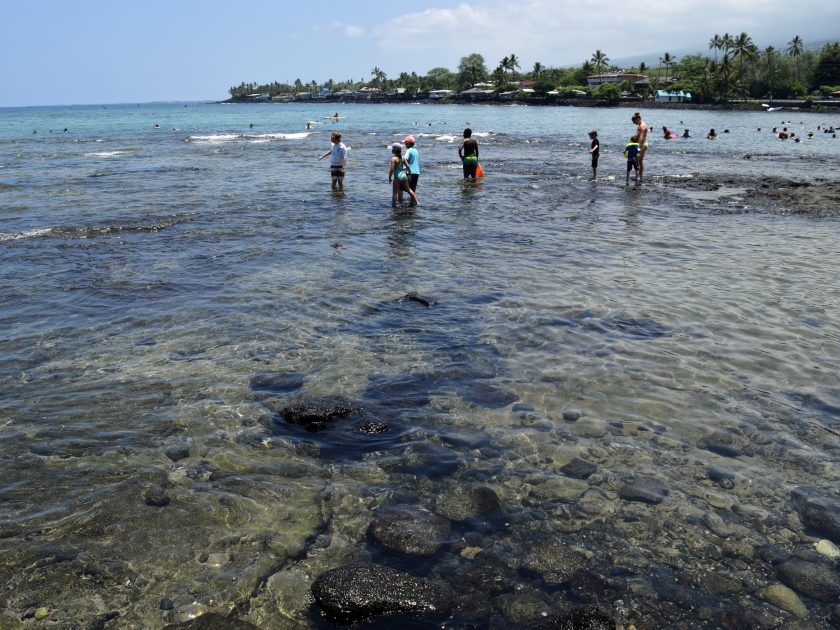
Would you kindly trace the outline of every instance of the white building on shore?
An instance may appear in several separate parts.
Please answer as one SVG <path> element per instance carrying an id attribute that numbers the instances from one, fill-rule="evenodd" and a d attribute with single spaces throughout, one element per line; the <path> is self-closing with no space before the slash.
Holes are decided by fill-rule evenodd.
<path id="1" fill-rule="evenodd" d="M 638 91 L 641 89 L 646 89 L 650 82 L 650 78 L 646 75 L 638 73 L 622 72 L 609 72 L 588 76 L 587 81 L 590 88 L 598 87 L 602 85 L 611 83 L 618 84 L 628 81 L 634 85 L 634 91 Z"/>

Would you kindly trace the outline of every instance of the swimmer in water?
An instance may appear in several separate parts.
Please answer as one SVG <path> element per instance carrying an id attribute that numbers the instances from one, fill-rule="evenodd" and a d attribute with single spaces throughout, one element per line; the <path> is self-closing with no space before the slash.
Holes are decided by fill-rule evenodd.
<path id="1" fill-rule="evenodd" d="M 339 116 L 337 112 L 336 112 L 333 117 L 334 119 L 338 120 L 339 118 Z"/>
<path id="2" fill-rule="evenodd" d="M 155 124 L 154 127 L 154 129 L 158 129 L 160 128 L 159 124 Z"/>
<path id="3" fill-rule="evenodd" d="M 250 128 L 252 129 L 254 126 L 253 124 L 250 124 L 249 127 Z"/>
<path id="4" fill-rule="evenodd" d="M 68 133 L 68 129 L 66 128 L 64 128 L 63 132 L 66 133 Z"/>
<path id="5" fill-rule="evenodd" d="M 309 121 L 307 121 L 305 129 L 310 130 L 312 129 L 311 125 Z"/>

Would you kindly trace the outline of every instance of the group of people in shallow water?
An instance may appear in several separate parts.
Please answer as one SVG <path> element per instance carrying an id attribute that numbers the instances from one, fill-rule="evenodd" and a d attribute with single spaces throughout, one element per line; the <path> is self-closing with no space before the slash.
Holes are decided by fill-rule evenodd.
<path id="1" fill-rule="evenodd" d="M 416 192 L 420 174 L 419 153 L 415 146 L 417 140 L 409 134 L 401 143 L 397 142 L 390 145 L 391 154 L 388 180 L 392 187 L 392 208 L 403 201 L 405 193 L 411 198 L 410 205 L 420 205 Z M 331 135 L 331 149 L 318 157 L 318 161 L 330 156 L 330 171 L 333 191 L 342 192 L 345 178 L 348 148 L 342 143 L 342 134 L 334 131 Z M 466 128 L 463 133 L 463 140 L 459 146 L 458 152 L 462 162 L 464 179 L 474 181 L 483 175 L 479 162 L 479 144 L 472 136 L 472 129 Z"/>

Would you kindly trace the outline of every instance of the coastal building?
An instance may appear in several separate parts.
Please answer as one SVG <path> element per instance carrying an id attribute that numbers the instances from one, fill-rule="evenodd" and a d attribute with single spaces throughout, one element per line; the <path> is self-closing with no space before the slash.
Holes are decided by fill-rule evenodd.
<path id="1" fill-rule="evenodd" d="M 524 96 L 528 96 L 534 94 L 535 90 L 529 88 L 523 87 L 524 88 L 520 88 L 519 93 Z"/>
<path id="2" fill-rule="evenodd" d="M 271 99 L 271 98 L 270 94 L 266 93 L 262 93 L 258 95 L 258 100 L 261 100 L 266 101 Z"/>
<path id="3" fill-rule="evenodd" d="M 406 93 L 406 88 L 400 87 L 390 88 L 389 93 L 392 95 L 402 95 Z"/>
<path id="4" fill-rule="evenodd" d="M 448 90 L 442 89 L 440 90 L 433 90 L 429 91 L 429 98 L 435 99 L 439 99 L 447 97 L 453 95 L 455 92 L 452 90 Z"/>
<path id="5" fill-rule="evenodd" d="M 334 93 L 336 96 L 343 97 L 349 97 L 353 96 L 354 92 L 350 90 L 344 89 L 338 91 Z"/>
<path id="6" fill-rule="evenodd" d="M 680 102 L 684 102 L 691 99 L 691 94 L 681 91 L 671 92 L 663 90 L 657 90 L 655 98 L 655 102 L 667 103 Z"/>
<path id="7" fill-rule="evenodd" d="M 483 87 L 474 87 L 467 90 L 460 92 L 459 96 L 465 97 L 476 98 L 491 98 L 495 96 L 495 92 L 491 89 L 487 89 Z"/>
<path id="8" fill-rule="evenodd" d="M 272 101 L 280 101 L 294 99 L 295 95 L 294 93 L 279 93 L 272 97 Z"/>
<path id="9" fill-rule="evenodd" d="M 523 80 L 519 82 L 517 82 L 521 89 L 522 88 L 530 88 L 533 84 L 534 82 L 530 80 Z"/>
<path id="10" fill-rule="evenodd" d="M 473 88 L 478 88 L 489 89 L 494 87 L 494 84 L 490 83 L 482 82 L 481 82 L 474 84 Z"/>
<path id="11" fill-rule="evenodd" d="M 513 100 L 516 96 L 518 94 L 518 90 L 511 90 L 513 91 L 509 91 L 503 92 L 499 94 L 499 98 L 503 100 Z"/>
<path id="12" fill-rule="evenodd" d="M 295 94 L 294 99 L 297 100 L 308 100 L 312 98 L 312 94 L 309 92 L 299 92 Z"/>
<path id="13" fill-rule="evenodd" d="M 644 74 L 625 72 L 611 72 L 592 75 L 587 78 L 589 88 L 598 87 L 602 85 L 611 83 L 618 84 L 628 81 L 634 85 L 634 90 L 645 89 L 650 83 L 650 78 Z"/>

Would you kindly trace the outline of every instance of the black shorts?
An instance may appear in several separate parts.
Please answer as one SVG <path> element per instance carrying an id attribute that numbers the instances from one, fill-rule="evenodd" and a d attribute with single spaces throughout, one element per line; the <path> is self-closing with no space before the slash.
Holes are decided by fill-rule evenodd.
<path id="1" fill-rule="evenodd" d="M 476 177 L 477 163 L 463 163 L 463 169 L 464 179 L 471 178 L 475 179 Z"/>
<path id="2" fill-rule="evenodd" d="M 627 172 L 628 172 L 635 169 L 637 172 L 639 168 L 638 159 L 636 158 L 632 158 L 627 160 Z"/>
<path id="3" fill-rule="evenodd" d="M 594 169 L 596 169 L 598 165 L 598 156 L 594 156 L 596 157 L 593 157 L 591 163 L 591 167 Z"/>
<path id="4" fill-rule="evenodd" d="M 411 174 L 409 180 L 409 185 L 410 189 L 414 192 L 416 192 L 416 190 L 419 178 L 419 174 Z"/>

